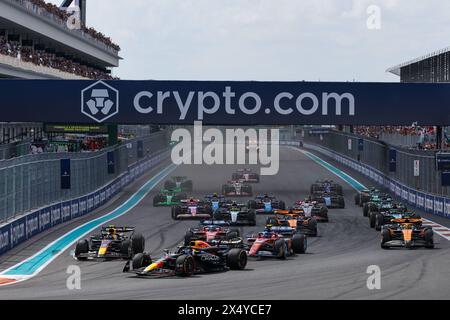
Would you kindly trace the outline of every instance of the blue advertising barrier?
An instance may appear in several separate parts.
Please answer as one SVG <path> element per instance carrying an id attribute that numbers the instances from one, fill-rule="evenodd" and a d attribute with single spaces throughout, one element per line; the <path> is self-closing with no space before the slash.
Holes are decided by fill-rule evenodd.
<path id="1" fill-rule="evenodd" d="M 407 186 L 395 180 L 390 178 L 383 173 L 372 167 L 362 163 L 360 163 L 344 155 L 338 153 L 333 150 L 321 146 L 304 143 L 304 147 L 316 151 L 329 157 L 340 163 L 353 169 L 361 173 L 376 183 L 389 189 L 394 195 L 413 206 L 428 213 L 448 218 L 450 218 L 450 198 L 440 196 L 422 192 L 413 188 Z"/>
<path id="2" fill-rule="evenodd" d="M 450 114 L 447 109 L 450 104 L 450 83 L 367 83 L 345 82 L 275 82 L 235 81 L 139 81 L 123 80 L 101 81 L 79 80 L 15 80 L 5 79 L 0 81 L 0 94 L 2 102 L 2 122 L 91 123 L 144 124 L 191 124 L 195 121 L 202 121 L 207 125 L 283 125 L 287 124 L 304 125 L 407 125 L 416 122 L 420 125 L 450 125 Z"/>
<path id="3" fill-rule="evenodd" d="M 163 151 L 130 166 L 128 171 L 105 186 L 85 196 L 70 200 L 50 205 L 27 214 L 10 222 L 0 226 L 0 255 L 1 255 L 34 236 L 57 225 L 71 220 L 89 213 L 98 208 L 106 203 L 127 185 L 139 177 L 142 172 L 153 167 L 169 157 L 169 151 Z"/>

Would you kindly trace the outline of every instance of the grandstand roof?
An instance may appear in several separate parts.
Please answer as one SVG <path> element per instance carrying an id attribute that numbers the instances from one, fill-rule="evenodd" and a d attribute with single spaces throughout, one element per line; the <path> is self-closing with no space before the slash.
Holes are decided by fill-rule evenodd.
<path id="1" fill-rule="evenodd" d="M 450 47 L 446 47 L 446 48 L 424 55 L 409 61 L 400 64 L 393 67 L 387 69 L 386 71 L 395 75 L 400 76 L 401 67 L 402 68 L 410 65 L 430 58 L 436 56 L 449 52 L 450 52 Z"/>

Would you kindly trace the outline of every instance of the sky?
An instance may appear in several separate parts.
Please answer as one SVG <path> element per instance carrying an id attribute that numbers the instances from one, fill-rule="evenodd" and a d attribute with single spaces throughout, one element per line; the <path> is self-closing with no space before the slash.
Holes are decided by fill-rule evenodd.
<path id="1" fill-rule="evenodd" d="M 448 27 L 450 19 L 450 1 L 445 0 L 127 0 L 87 0 L 87 24 L 109 36 L 122 47 L 120 55 L 123 59 L 113 74 L 123 79 L 190 80 L 320 81 L 361 81 L 376 82 L 399 81 L 398 77 L 385 72 L 387 68 L 431 52 L 450 46 Z M 57 5 L 63 0 L 51 0 Z"/>

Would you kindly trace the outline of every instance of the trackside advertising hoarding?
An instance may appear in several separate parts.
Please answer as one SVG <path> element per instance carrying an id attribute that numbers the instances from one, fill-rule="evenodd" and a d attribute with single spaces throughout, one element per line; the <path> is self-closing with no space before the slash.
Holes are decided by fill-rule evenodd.
<path id="1" fill-rule="evenodd" d="M 149 123 L 158 124 L 191 124 L 195 121 L 202 121 L 207 125 L 282 125 L 286 124 L 323 125 L 410 125 L 415 122 L 421 125 L 450 125 L 450 114 L 448 110 L 450 103 L 450 83 L 365 83 L 343 82 L 249 82 L 227 81 L 139 81 L 117 80 L 113 81 L 59 80 L 0 80 L 0 94 L 2 98 L 2 122 L 42 122 L 72 124 L 108 123 L 129 124 Z"/>

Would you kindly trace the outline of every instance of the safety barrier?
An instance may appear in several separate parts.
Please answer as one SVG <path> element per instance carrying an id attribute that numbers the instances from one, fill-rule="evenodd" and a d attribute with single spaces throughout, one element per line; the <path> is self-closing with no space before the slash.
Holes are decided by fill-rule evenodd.
<path id="1" fill-rule="evenodd" d="M 307 143 L 303 143 L 303 146 L 308 149 L 314 150 L 329 157 L 342 164 L 362 174 L 379 185 L 381 185 L 387 188 L 396 196 L 411 205 L 419 209 L 429 213 L 448 218 L 450 218 L 450 198 L 446 197 L 437 196 L 433 194 L 419 191 L 385 175 L 384 173 L 370 166 L 357 161 L 347 156 L 338 153 L 331 149 L 316 145 Z"/>
<path id="2" fill-rule="evenodd" d="M 147 170 L 153 168 L 169 157 L 170 153 L 170 149 L 168 148 L 154 155 L 148 156 L 128 167 L 128 170 L 106 185 L 86 195 L 72 199 L 54 203 L 34 211 L 12 221 L 0 227 L 0 255 L 1 255 L 34 236 L 57 225 L 85 215 L 92 212 L 106 203 L 111 199 L 125 187 L 140 177 Z"/>

